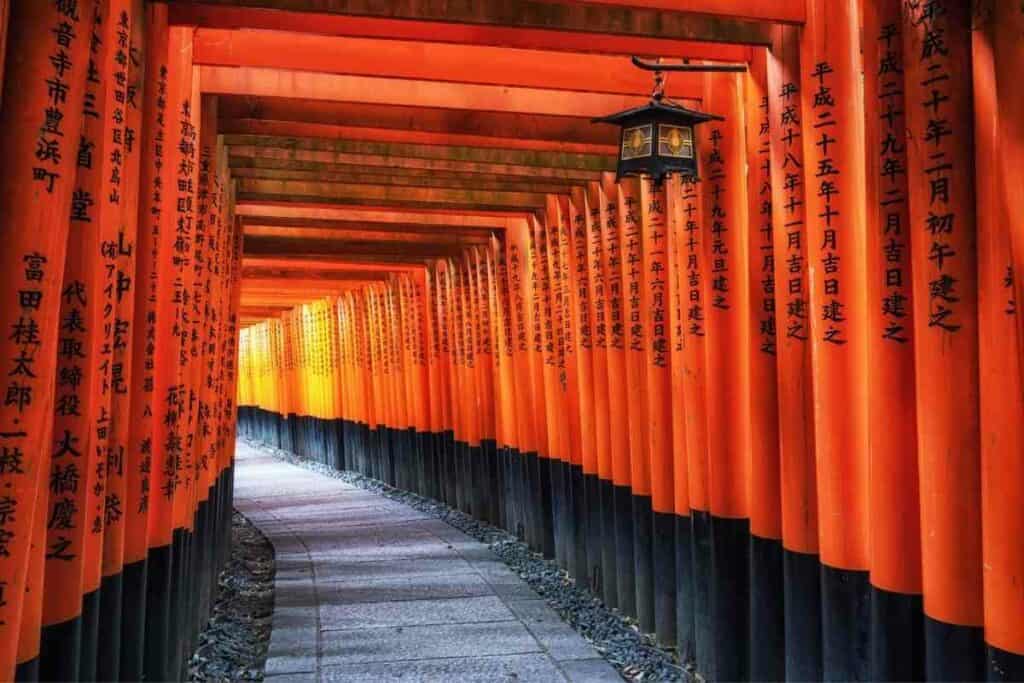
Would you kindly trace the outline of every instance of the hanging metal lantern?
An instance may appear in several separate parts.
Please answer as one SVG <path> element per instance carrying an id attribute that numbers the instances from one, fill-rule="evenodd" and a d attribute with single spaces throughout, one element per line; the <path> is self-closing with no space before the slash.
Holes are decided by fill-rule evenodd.
<path id="1" fill-rule="evenodd" d="M 654 71 L 654 90 L 650 102 L 646 105 L 592 120 L 597 123 L 607 123 L 620 126 L 621 132 L 617 170 L 617 181 L 627 176 L 649 175 L 655 182 L 661 182 L 668 173 L 678 173 L 685 178 L 698 179 L 698 153 L 694 129 L 696 125 L 712 120 L 723 121 L 723 117 L 694 110 L 668 100 L 664 94 L 664 71 L 744 71 L 744 66 L 722 65 L 680 65 L 648 64 L 634 57 L 632 62 L 641 68 Z"/>

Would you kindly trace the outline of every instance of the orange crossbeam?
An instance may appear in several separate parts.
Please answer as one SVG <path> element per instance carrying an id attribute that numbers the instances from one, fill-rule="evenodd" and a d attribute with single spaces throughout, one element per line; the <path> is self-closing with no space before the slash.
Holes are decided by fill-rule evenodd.
<path id="1" fill-rule="evenodd" d="M 553 115 L 596 117 L 643 104 L 649 99 L 645 96 L 615 95 L 562 90 L 440 82 L 434 81 L 318 73 L 280 69 L 240 67 L 203 66 L 199 68 L 202 91 L 210 94 L 301 98 L 305 99 L 390 104 L 397 102 L 424 107 Z M 695 98 L 696 92 L 679 92 L 678 97 Z"/>
<path id="2" fill-rule="evenodd" d="M 650 37 L 646 35 L 624 35 L 622 31 L 580 30 L 559 30 L 535 27 L 473 25 L 444 21 L 425 21 L 411 18 L 359 17 L 306 12 L 193 4 L 188 5 L 174 4 L 169 6 L 169 16 L 172 23 L 213 28 L 238 28 L 279 30 L 323 35 L 414 40 L 437 43 L 488 45 L 518 48 L 617 55 L 642 55 L 735 62 L 749 60 L 749 48 L 740 44 L 717 43 L 691 39 L 684 35 Z M 759 45 L 766 42 L 763 35 L 753 35 Z"/>

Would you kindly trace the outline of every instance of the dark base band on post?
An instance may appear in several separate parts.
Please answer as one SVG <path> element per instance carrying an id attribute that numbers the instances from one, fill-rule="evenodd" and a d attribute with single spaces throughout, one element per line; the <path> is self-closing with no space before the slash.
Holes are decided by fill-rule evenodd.
<path id="1" fill-rule="evenodd" d="M 173 548 L 173 544 L 149 549 L 147 561 L 146 592 L 144 679 L 154 681 L 172 680 L 169 669 L 171 579 Z"/>
<path id="2" fill-rule="evenodd" d="M 712 514 L 711 519 L 712 579 L 712 616 L 715 666 L 713 676 L 715 680 L 746 680 L 748 675 L 749 601 L 749 520 L 720 517 Z"/>
<path id="3" fill-rule="evenodd" d="M 554 558 L 559 567 L 566 568 L 566 534 L 565 529 L 567 521 L 565 511 L 568 502 L 564 496 L 564 489 L 563 462 L 556 458 L 550 458 L 547 462 L 550 473 L 550 480 L 549 495 L 553 522 L 554 544 Z"/>
<path id="4" fill-rule="evenodd" d="M 924 681 L 925 669 L 923 600 L 921 595 L 898 593 L 871 586 L 871 644 L 869 678 L 873 680 L 900 681 Z"/>
<path id="5" fill-rule="evenodd" d="M 676 540 L 675 517 L 674 513 L 653 512 L 653 564 L 655 632 L 658 643 L 666 647 L 675 647 L 677 634 L 676 629 L 677 581 L 675 544 Z"/>
<path id="6" fill-rule="evenodd" d="M 637 618 L 640 630 L 645 633 L 655 632 L 653 557 L 653 516 L 650 497 L 634 494 L 633 499 L 634 561 L 635 572 L 636 602 Z"/>
<path id="7" fill-rule="evenodd" d="M 985 656 L 987 648 L 984 643 L 983 628 L 950 624 L 937 620 L 925 615 L 925 625 L 926 681 L 980 681 L 985 679 L 988 667 Z"/>
<path id="8" fill-rule="evenodd" d="M 618 577 L 622 567 L 616 549 L 614 532 L 616 512 L 614 505 L 614 487 L 612 481 L 597 477 L 597 483 L 599 499 L 594 510 L 595 520 L 600 526 L 601 532 L 600 546 L 601 550 L 599 586 L 596 594 L 602 597 L 607 606 L 613 608 L 622 608 Z M 633 513 L 630 508 L 630 518 Z"/>
<path id="9" fill-rule="evenodd" d="M 588 587 L 591 592 L 598 596 L 602 596 L 602 555 L 605 538 L 602 528 L 602 504 L 600 488 L 600 481 L 596 473 L 584 473 L 583 482 L 585 505 L 585 574 L 581 582 L 577 580 L 579 585 Z"/>
<path id="10" fill-rule="evenodd" d="M 587 550 L 588 519 L 587 514 L 587 503 L 585 485 L 585 479 L 582 465 L 573 465 L 570 470 L 572 496 L 574 505 L 572 515 L 574 522 L 574 537 L 573 568 L 572 575 L 577 585 L 586 585 L 588 573 Z"/>
<path id="11" fill-rule="evenodd" d="M 40 651 L 39 656 L 35 661 L 38 663 L 37 678 L 42 681 L 79 681 L 79 666 L 81 654 L 81 616 L 60 623 L 44 626 L 41 631 Z"/>
<path id="12" fill-rule="evenodd" d="M 91 681 L 96 679 L 99 633 L 100 591 L 97 589 L 84 594 L 82 598 L 82 608 L 81 617 L 82 629 L 79 668 L 79 676 L 81 680 Z"/>
<path id="13" fill-rule="evenodd" d="M 783 555 L 781 540 L 750 535 L 750 659 L 749 668 L 750 680 L 768 682 L 784 680 L 785 676 L 785 630 L 783 584 Z"/>
<path id="14" fill-rule="evenodd" d="M 783 567 L 785 611 L 786 669 L 786 681 L 822 680 L 820 567 L 818 555 L 795 552 L 783 548 Z"/>
<path id="15" fill-rule="evenodd" d="M 27 661 L 17 664 L 15 671 L 14 681 L 17 683 L 34 683 L 40 680 L 40 660 L 38 656 Z"/>
<path id="16" fill-rule="evenodd" d="M 612 554 L 614 575 L 608 578 L 619 610 L 635 619 L 637 615 L 635 571 L 634 532 L 632 492 L 628 486 L 619 486 L 610 481 L 603 490 L 603 509 L 612 509 L 611 515 L 604 511 L 603 529 L 604 547 Z M 610 501 L 607 492 L 609 487 L 611 496 Z"/>
<path id="17" fill-rule="evenodd" d="M 100 613 L 99 632 L 102 636 L 99 641 L 97 665 L 97 681 L 116 681 L 121 679 L 120 672 L 122 621 L 122 592 L 123 578 L 121 572 L 102 578 L 99 597 Z"/>
<path id="18" fill-rule="evenodd" d="M 695 661 L 697 671 L 704 676 L 709 676 L 713 673 L 715 647 L 713 631 L 711 598 L 712 584 L 711 516 L 707 511 L 691 510 L 691 518 L 692 530 L 691 539 L 694 597 L 693 603 L 695 644 Z"/>
<path id="19" fill-rule="evenodd" d="M 674 519 L 675 526 L 676 586 L 676 643 L 679 660 L 685 666 L 694 662 L 694 611 L 693 558 L 691 544 L 692 522 L 689 516 L 676 515 Z"/>
<path id="20" fill-rule="evenodd" d="M 822 629 L 823 635 L 822 650 L 823 676 L 825 680 L 867 680 L 870 674 L 870 646 L 871 636 L 869 575 L 867 571 L 842 569 L 822 564 L 821 579 L 822 589 Z"/>
<path id="21" fill-rule="evenodd" d="M 988 654 L 987 659 L 988 665 L 987 680 L 1003 682 L 1018 681 L 1024 681 L 1024 654 L 1017 654 L 988 645 Z"/>
<path id="22" fill-rule="evenodd" d="M 541 538 L 541 551 L 545 558 L 554 558 L 556 545 L 555 532 L 555 524 L 552 494 L 552 470 L 554 461 L 550 458 L 538 457 L 540 506 L 539 510 Z"/>

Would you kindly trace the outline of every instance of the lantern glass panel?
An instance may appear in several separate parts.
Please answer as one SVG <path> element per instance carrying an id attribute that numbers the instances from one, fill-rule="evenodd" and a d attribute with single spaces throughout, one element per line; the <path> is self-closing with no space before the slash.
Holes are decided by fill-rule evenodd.
<path id="1" fill-rule="evenodd" d="M 658 125 L 658 155 L 664 157 L 691 159 L 694 158 L 693 135 L 692 127 L 663 124 Z"/>
<path id="2" fill-rule="evenodd" d="M 621 160 L 628 160 L 651 156 L 653 145 L 653 124 L 647 124 L 623 129 L 622 139 Z"/>

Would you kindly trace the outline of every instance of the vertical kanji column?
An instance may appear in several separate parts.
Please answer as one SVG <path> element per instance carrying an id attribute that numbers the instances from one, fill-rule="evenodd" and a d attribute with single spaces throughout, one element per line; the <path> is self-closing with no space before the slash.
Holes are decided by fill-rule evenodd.
<path id="1" fill-rule="evenodd" d="M 748 353 L 750 365 L 750 412 L 751 424 L 749 485 L 750 547 L 750 631 L 760 635 L 750 641 L 750 674 L 751 680 L 782 680 L 785 676 L 785 660 L 781 506 L 780 500 L 779 421 L 777 385 L 777 320 L 771 160 L 772 131 L 767 78 L 767 50 L 759 49 L 754 52 L 744 84 L 744 115 L 747 167 L 747 268 L 749 287 L 749 320 Z"/>
<path id="2" fill-rule="evenodd" d="M 17 662 L 23 664 L 18 676 L 36 676 L 38 648 L 28 647 L 19 654 L 19 630 L 26 599 L 41 606 L 42 592 L 38 589 L 26 598 L 26 578 L 33 552 L 37 588 L 42 575 L 49 466 L 61 283 L 69 228 L 69 217 L 83 107 L 94 2 L 87 1 L 73 5 L 53 1 L 11 4 L 5 52 L 9 55 L 3 76 L 0 153 L 5 168 L 0 181 L 0 204 L 5 208 L 0 230 L 5 247 L 0 257 L 6 284 L 0 309 L 0 350 L 6 363 L 0 402 L 0 566 L 0 677 L 13 678 Z M 36 550 L 30 552 L 33 537 L 37 540 Z"/>
<path id="3" fill-rule="evenodd" d="M 803 108 L 802 132 L 810 286 L 810 319 L 815 405 L 814 420 L 821 562 L 821 598 L 823 677 L 861 680 L 868 676 L 868 631 L 858 626 L 869 621 L 868 540 L 867 376 L 866 369 L 867 314 L 865 244 L 865 183 L 864 108 L 860 83 L 862 67 L 859 46 L 859 14 L 856 0 L 811 0 L 801 41 L 801 97 Z"/>
<path id="4" fill-rule="evenodd" d="M 814 409 L 811 371 L 809 254 L 811 245 L 806 220 L 803 142 L 803 111 L 801 95 L 799 29 L 792 27 L 776 27 L 768 63 L 768 86 L 771 144 L 772 203 L 778 324 L 777 353 L 777 388 L 779 411 L 779 445 L 783 556 L 785 671 L 787 680 L 814 680 L 821 677 L 821 622 L 816 481 L 813 419 Z"/>
<path id="5" fill-rule="evenodd" d="M 942 0 L 903 4 L 903 34 L 907 133 L 907 174 L 912 263 L 920 485 L 926 668 L 927 678 L 979 679 L 984 676 L 980 455 L 978 399 L 978 284 L 975 213 L 970 11 L 965 3 Z"/>
<path id="6" fill-rule="evenodd" d="M 917 432 L 914 374 L 914 343 L 910 241 L 906 165 L 906 113 L 900 0 L 873 0 L 864 4 L 864 58 L 867 159 L 867 231 L 869 400 L 868 405 L 870 476 L 869 482 L 871 569 L 871 679 L 916 680 L 923 678 L 923 628 L 921 599 L 920 518 L 918 499 Z"/>

